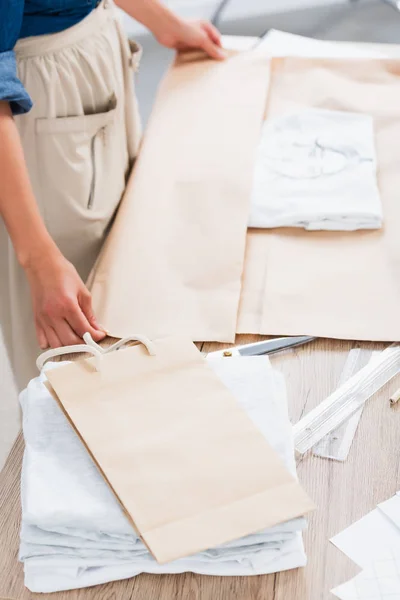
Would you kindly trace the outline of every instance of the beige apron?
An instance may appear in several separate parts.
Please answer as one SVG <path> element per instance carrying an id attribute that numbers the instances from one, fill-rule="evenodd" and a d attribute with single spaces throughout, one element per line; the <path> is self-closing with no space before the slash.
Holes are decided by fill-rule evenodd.
<path id="1" fill-rule="evenodd" d="M 140 137 L 140 123 L 133 86 L 133 74 L 138 62 L 138 46 L 129 43 L 123 34 L 112 3 L 105 0 L 91 14 L 78 24 L 60 33 L 23 39 L 18 42 L 16 48 L 19 76 L 35 104 L 30 112 L 15 118 L 22 141 L 34 193 L 49 232 L 66 258 L 73 263 L 82 278 L 86 280 L 101 247 L 108 227 L 122 196 L 131 164 L 137 153 Z M 0 228 L 0 320 L 6 344 L 19 389 L 37 374 L 35 360 L 39 352 L 34 329 L 34 322 L 28 285 L 23 271 L 19 266 L 11 244 L 2 222 Z M 23 340 L 23 351 L 18 345 Z"/>

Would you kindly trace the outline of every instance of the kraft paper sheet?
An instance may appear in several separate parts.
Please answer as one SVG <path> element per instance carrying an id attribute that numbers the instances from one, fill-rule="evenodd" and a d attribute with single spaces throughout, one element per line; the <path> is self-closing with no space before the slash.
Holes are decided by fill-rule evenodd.
<path id="1" fill-rule="evenodd" d="M 312 107 L 359 112 L 373 115 L 374 121 L 378 162 L 378 181 L 383 205 L 384 225 L 382 230 L 350 232 L 311 232 L 287 229 L 249 232 L 246 257 L 244 286 L 237 333 L 262 333 L 274 335 L 291 335 L 304 334 L 343 339 L 390 341 L 400 341 L 400 321 L 397 316 L 400 303 L 400 204 L 397 191 L 400 185 L 400 60 L 351 60 L 274 58 L 267 114 L 271 117 Z"/>
<path id="2" fill-rule="evenodd" d="M 400 341 L 400 267 L 400 203 L 397 197 L 400 183 L 400 61 L 392 59 L 267 58 L 255 50 L 237 54 L 221 64 L 199 59 L 174 65 L 163 82 L 141 152 L 122 205 L 94 275 L 92 290 L 97 317 L 115 336 L 123 336 L 135 329 L 159 336 L 182 332 L 196 341 L 232 342 L 236 332 L 278 335 L 309 335 L 344 339 Z M 366 113 L 374 117 L 378 167 L 378 181 L 383 205 L 384 227 L 378 231 L 336 232 L 311 232 L 289 229 L 249 230 L 245 241 L 255 154 L 263 116 L 272 117 L 312 107 Z"/>
<path id="3" fill-rule="evenodd" d="M 121 207 L 96 269 L 91 287 L 95 312 L 113 336 L 123 337 L 133 331 L 144 331 L 152 337 L 180 333 L 189 335 L 193 340 L 209 340 L 234 341 L 241 283 L 255 151 L 265 109 L 270 63 L 264 55 L 253 52 L 234 55 L 225 62 L 213 62 L 200 55 L 190 58 L 179 59 L 168 73 L 161 86 L 136 165 L 133 172 Z"/>

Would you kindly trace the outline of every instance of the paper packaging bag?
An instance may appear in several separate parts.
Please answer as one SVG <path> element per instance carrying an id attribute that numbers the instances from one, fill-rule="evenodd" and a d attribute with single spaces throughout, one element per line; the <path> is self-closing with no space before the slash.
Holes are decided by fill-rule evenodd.
<path id="1" fill-rule="evenodd" d="M 155 354 L 151 357 L 146 348 L 141 345 L 103 355 L 98 372 L 92 358 L 71 363 L 46 373 L 58 401 L 97 464 L 135 528 L 158 562 L 163 563 L 204 550 L 302 515 L 314 507 L 296 480 L 286 470 L 277 456 L 229 391 L 220 381 L 193 344 L 182 337 L 161 339 L 152 343 Z"/>

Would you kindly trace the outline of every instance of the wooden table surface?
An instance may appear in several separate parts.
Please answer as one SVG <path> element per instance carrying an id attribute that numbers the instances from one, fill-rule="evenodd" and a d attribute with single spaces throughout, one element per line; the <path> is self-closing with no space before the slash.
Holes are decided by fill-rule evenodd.
<path id="1" fill-rule="evenodd" d="M 299 479 L 319 507 L 310 517 L 308 529 L 304 536 L 308 560 L 307 568 L 266 576 L 242 577 L 207 577 L 190 574 L 161 576 L 143 575 L 127 580 L 83 590 L 45 595 L 32 594 L 23 586 L 23 570 L 17 559 L 20 511 L 19 504 L 19 481 L 23 442 L 19 437 L 0 476 L 0 598 L 23 600 L 46 597 L 56 600 L 319 600 L 331 599 L 330 589 L 354 576 L 358 571 L 357 567 L 329 542 L 329 538 L 374 508 L 376 504 L 392 496 L 400 487 L 400 458 L 399 445 L 400 423 L 400 406 L 390 407 L 389 396 L 400 385 L 400 380 L 396 378 L 367 403 L 348 460 L 344 463 L 314 457 L 310 453 L 298 461 Z M 335 389 L 348 352 L 352 347 L 360 347 L 366 350 L 385 348 L 383 344 L 365 344 L 328 340 L 319 340 L 307 346 L 292 350 L 272 358 L 273 364 L 283 372 L 286 378 L 291 419 L 294 423 Z M 239 336 L 238 343 L 244 343 L 261 339 L 257 336 Z M 203 349 L 207 351 L 223 347 L 215 344 L 204 344 Z"/>

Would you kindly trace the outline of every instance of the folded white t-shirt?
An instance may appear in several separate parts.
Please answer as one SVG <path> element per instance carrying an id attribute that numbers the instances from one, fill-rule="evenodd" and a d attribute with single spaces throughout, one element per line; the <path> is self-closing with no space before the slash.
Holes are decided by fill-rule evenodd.
<path id="1" fill-rule="evenodd" d="M 189 561 L 181 560 L 163 565 L 159 565 L 148 558 L 137 562 L 122 562 L 113 565 L 97 566 L 89 565 L 85 568 L 80 564 L 69 564 L 63 560 L 52 561 L 45 557 L 32 559 L 25 563 L 25 585 L 32 592 L 50 593 L 60 591 L 78 589 L 133 577 L 142 573 L 162 574 L 191 572 L 204 575 L 229 576 L 240 576 L 263 575 L 305 566 L 306 560 L 301 534 L 297 534 L 296 538 L 283 546 L 272 555 L 262 551 L 255 557 L 250 559 L 243 555 L 240 561 L 227 561 L 220 563 L 200 563 L 193 559 Z"/>
<path id="2" fill-rule="evenodd" d="M 296 113 L 269 119 L 264 123 L 256 157 L 250 213 L 248 225 L 255 228 L 300 227 L 309 230 L 326 230 L 349 231 L 364 229 L 379 229 L 382 225 L 382 207 L 377 183 L 373 120 L 371 116 L 362 114 L 321 109 L 307 109 Z"/>

